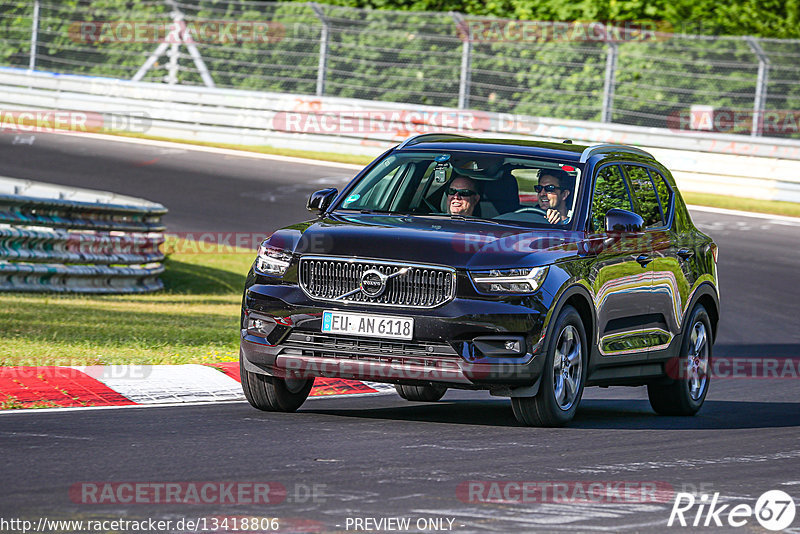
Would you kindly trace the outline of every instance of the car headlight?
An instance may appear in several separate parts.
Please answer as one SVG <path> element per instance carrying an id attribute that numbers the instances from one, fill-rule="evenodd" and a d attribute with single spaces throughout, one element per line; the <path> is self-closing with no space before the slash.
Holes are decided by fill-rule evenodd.
<path id="1" fill-rule="evenodd" d="M 290 252 L 279 248 L 268 245 L 264 242 L 258 247 L 258 255 L 256 261 L 255 269 L 261 273 L 276 276 L 282 276 L 288 268 L 291 262 L 292 256 Z"/>
<path id="2" fill-rule="evenodd" d="M 543 267 L 506 269 L 475 272 L 470 272 L 470 275 L 475 285 L 479 291 L 490 293 L 532 293 L 540 288 L 548 272 L 548 266 Z"/>

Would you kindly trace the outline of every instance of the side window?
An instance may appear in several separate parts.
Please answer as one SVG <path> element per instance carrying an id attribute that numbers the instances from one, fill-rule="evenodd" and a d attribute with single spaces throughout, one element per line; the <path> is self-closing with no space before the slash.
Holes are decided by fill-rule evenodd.
<path id="1" fill-rule="evenodd" d="M 655 186 L 662 210 L 663 215 L 666 222 L 670 221 L 673 208 L 673 192 L 667 184 L 666 180 L 660 173 L 650 168 L 650 174 Z"/>
<path id="2" fill-rule="evenodd" d="M 590 216 L 593 231 L 598 232 L 603 231 L 605 227 L 605 215 L 611 209 L 619 209 L 632 210 L 632 206 L 625 182 L 618 166 L 611 165 L 601 169 L 598 173 L 596 178 Z"/>
<path id="3" fill-rule="evenodd" d="M 664 225 L 658 199 L 654 187 L 647 169 L 643 167 L 634 165 L 625 165 L 624 167 L 632 188 L 632 192 L 636 199 L 637 208 L 636 212 L 643 218 L 647 228 L 660 227 Z"/>

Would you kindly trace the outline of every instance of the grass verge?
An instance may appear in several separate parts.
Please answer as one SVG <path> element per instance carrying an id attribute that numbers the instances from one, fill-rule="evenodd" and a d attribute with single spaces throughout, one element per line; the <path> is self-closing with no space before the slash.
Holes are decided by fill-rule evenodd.
<path id="1" fill-rule="evenodd" d="M 122 364 L 176 364 L 233 361 L 238 358 L 238 324 L 242 291 L 246 274 L 255 255 L 253 251 L 229 248 L 221 251 L 205 253 L 174 252 L 165 261 L 165 272 L 162 276 L 166 289 L 158 294 L 140 295 L 90 296 L 15 294 L 0 295 L 0 366 L 87 365 Z M 177 250 L 193 248 L 176 246 Z"/>
<path id="2" fill-rule="evenodd" d="M 800 203 L 781 201 L 763 200 L 702 193 L 686 192 L 681 191 L 681 194 L 687 204 L 736 210 L 794 217 L 800 217 Z"/>

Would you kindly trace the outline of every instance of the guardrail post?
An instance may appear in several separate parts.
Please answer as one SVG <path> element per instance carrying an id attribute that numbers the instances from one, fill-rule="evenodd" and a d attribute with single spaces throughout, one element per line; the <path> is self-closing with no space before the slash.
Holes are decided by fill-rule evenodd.
<path id="1" fill-rule="evenodd" d="M 458 106 L 459 109 L 465 109 L 469 107 L 470 88 L 471 80 L 470 74 L 471 70 L 471 34 L 462 14 L 457 12 L 450 12 L 451 15 L 455 22 L 458 29 L 457 32 L 463 34 L 462 47 L 459 87 Z"/>
<path id="2" fill-rule="evenodd" d="M 37 50 L 38 34 L 39 19 L 40 5 L 39 0 L 34 0 L 33 6 L 31 38 L 30 47 L 29 71 L 35 71 Z"/>
<path id="3" fill-rule="evenodd" d="M 751 132 L 751 136 L 761 136 L 767 93 L 767 87 L 770 61 L 763 49 L 756 39 L 748 36 L 745 39 L 751 49 L 758 58 L 759 62 L 754 102 Z"/>
<path id="4" fill-rule="evenodd" d="M 601 122 L 607 123 L 612 122 L 614 94 L 615 88 L 615 79 L 617 67 L 618 48 L 618 44 L 609 40 L 607 52 L 601 115 Z"/>
<path id="5" fill-rule="evenodd" d="M 329 25 L 322 9 L 317 3 L 311 2 L 309 4 L 315 15 L 320 21 L 322 25 L 322 29 L 320 37 L 320 47 L 318 69 L 316 87 L 316 96 L 324 96 L 325 92 L 325 86 L 328 50 L 329 36 Z"/>

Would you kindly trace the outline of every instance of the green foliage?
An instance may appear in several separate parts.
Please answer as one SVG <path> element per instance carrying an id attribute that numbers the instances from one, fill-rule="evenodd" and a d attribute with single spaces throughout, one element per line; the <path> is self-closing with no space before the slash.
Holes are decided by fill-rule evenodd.
<path id="1" fill-rule="evenodd" d="M 710 35 L 748 35 L 777 38 L 800 38 L 800 2 L 796 0 L 743 0 L 735 2 L 722 3 L 715 0 L 583 0 L 568 2 L 561 0 L 490 0 L 485 2 L 473 0 L 336 0 L 327 0 L 323 3 L 344 6 L 391 10 L 457 12 L 479 16 L 492 16 L 510 19 L 560 21 L 589 20 L 611 21 L 652 20 L 664 21 L 679 33 Z"/>

